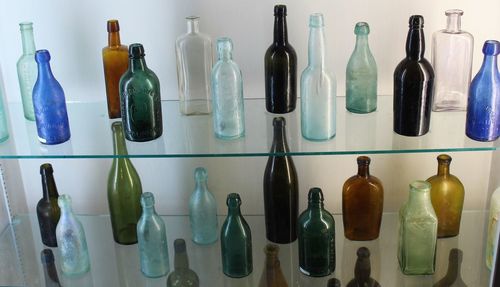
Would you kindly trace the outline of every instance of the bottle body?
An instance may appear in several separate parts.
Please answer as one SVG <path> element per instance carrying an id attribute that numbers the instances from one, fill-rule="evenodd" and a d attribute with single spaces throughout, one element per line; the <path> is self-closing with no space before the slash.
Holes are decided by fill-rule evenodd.
<path id="1" fill-rule="evenodd" d="M 217 207 L 215 198 L 212 193 L 208 190 L 207 183 L 207 171 L 203 168 L 200 167 L 195 170 L 195 175 L 196 187 L 189 200 L 189 215 L 192 234 L 192 239 L 195 243 L 203 245 L 215 243 L 218 237 L 218 230 Z"/>
<path id="2" fill-rule="evenodd" d="M 494 253 L 497 248 L 496 236 L 498 233 L 498 229 L 500 218 L 500 188 L 497 188 L 493 193 L 490 200 L 490 205 L 488 223 L 488 230 L 486 246 L 486 266 L 491 270 L 493 262 Z"/>
<path id="3" fill-rule="evenodd" d="M 1 143 L 5 141 L 9 138 L 9 132 L 7 118 L 6 108 L 4 105 L 4 85 L 3 80 L 0 76 L 0 143 Z"/>
<path id="4" fill-rule="evenodd" d="M 288 285 L 285 276 L 284 276 L 280 266 L 280 262 L 278 254 L 279 252 L 279 246 L 272 244 L 267 244 L 264 250 L 266 256 L 264 268 L 262 275 L 260 279 L 258 287 L 288 287 Z"/>
<path id="5" fill-rule="evenodd" d="M 197 275 L 194 271 L 189 268 L 189 262 L 187 254 L 185 241 L 182 239 L 176 239 L 174 242 L 175 257 L 174 258 L 174 270 L 168 275 L 167 280 L 167 287 L 200 287 L 199 279 Z"/>
<path id="6" fill-rule="evenodd" d="M 24 116 L 27 120 L 34 121 L 35 119 L 32 94 L 35 83 L 37 79 L 37 65 L 35 59 L 35 52 L 36 52 L 33 33 L 33 23 L 29 22 L 23 22 L 19 24 L 23 43 L 23 53 L 17 62 L 17 71 L 23 107 Z"/>
<path id="7" fill-rule="evenodd" d="M 47 163 L 40 165 L 40 170 L 42 181 L 43 196 L 39 201 L 37 205 L 37 216 L 40 229 L 41 237 L 43 244 L 49 247 L 57 247 L 56 229 L 60 216 L 60 209 L 57 202 L 59 196 L 53 175 L 53 170 L 51 165 Z"/>

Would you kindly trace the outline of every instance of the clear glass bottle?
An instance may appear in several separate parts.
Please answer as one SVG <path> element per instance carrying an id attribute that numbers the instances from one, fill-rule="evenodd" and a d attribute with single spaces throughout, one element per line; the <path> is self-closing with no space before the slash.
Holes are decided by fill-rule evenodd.
<path id="1" fill-rule="evenodd" d="M 435 74 L 434 89 L 432 111 L 462 111 L 466 110 L 470 82 L 473 57 L 473 36 L 468 32 L 461 30 L 461 17 L 463 14 L 463 10 L 454 9 L 445 11 L 447 18 L 447 24 L 446 29 L 434 32 L 432 39 L 432 64 Z"/>
<path id="2" fill-rule="evenodd" d="M 327 140 L 335 136 L 336 130 L 336 80 L 334 74 L 328 70 L 326 62 L 326 51 L 323 14 L 318 13 L 310 15 L 309 24 L 310 30 L 308 44 L 308 65 L 302 73 L 300 85 L 301 93 L 301 127 L 302 135 L 305 139 L 316 141 Z"/>
<path id="3" fill-rule="evenodd" d="M 258 287 L 288 287 L 288 284 L 284 275 L 281 269 L 279 257 L 279 246 L 274 244 L 267 244 L 264 250 L 266 256 L 264 268 Z"/>
<path id="4" fill-rule="evenodd" d="M 193 115 L 210 114 L 211 110 L 210 95 L 210 86 L 213 61 L 212 41 L 208 35 L 200 33 L 199 28 L 199 16 L 190 16 L 186 17 L 187 23 L 187 33 L 177 38 L 176 43 L 177 76 L 178 78 L 179 97 L 180 113 L 186 115 Z"/>
<path id="5" fill-rule="evenodd" d="M 425 181 L 415 181 L 410 184 L 409 200 L 401 207 L 399 214 L 399 231 L 398 254 L 398 259 L 400 267 L 403 273 L 407 275 L 426 275 L 435 273 L 435 264 L 437 240 L 437 236 L 438 220 L 432 205 L 430 194 L 431 185 Z"/>
<path id="6" fill-rule="evenodd" d="M 32 95 L 34 86 L 37 79 L 37 65 L 35 59 L 35 54 L 36 50 L 35 46 L 33 30 L 33 22 L 23 22 L 19 24 L 21 33 L 22 41 L 23 53 L 17 62 L 17 71 L 23 107 L 24 116 L 27 120 L 34 121 L 35 119 Z"/>
<path id="7" fill-rule="evenodd" d="M 244 136 L 245 126 L 242 73 L 237 64 L 232 59 L 233 44 L 230 38 L 223 37 L 217 39 L 217 48 L 218 60 L 213 67 L 211 76 L 213 109 L 213 126 L 216 137 L 223 139 L 234 139 Z"/>
<path id="8" fill-rule="evenodd" d="M 493 268 L 492 267 L 493 261 L 493 255 L 497 247 L 496 236 L 498 232 L 497 227 L 498 229 L 500 218 L 500 187 L 498 187 L 493 193 L 490 200 L 489 216 L 488 221 L 488 230 L 486 246 L 486 264 L 489 269 Z"/>
<path id="9" fill-rule="evenodd" d="M 377 107 L 377 66 L 374 58 L 369 48 L 368 37 L 370 30 L 368 23 L 364 22 L 358 22 L 355 26 L 354 32 L 356 36 L 356 41 L 355 48 L 349 59 L 346 70 L 346 109 L 351 112 L 356 113 L 369 113 L 375 111 Z"/>
<path id="10" fill-rule="evenodd" d="M 360 247 L 357 251 L 357 258 L 355 267 L 354 272 L 354 277 L 345 287 L 380 287 L 380 284 L 376 280 L 371 277 L 371 272 L 370 253 L 369 249 L 365 247 Z"/>
<path id="11" fill-rule="evenodd" d="M 41 261 L 43 266 L 44 272 L 45 283 L 45 287 L 61 287 L 60 281 L 59 280 L 56 266 L 54 260 L 54 255 L 51 249 L 45 249 L 41 251 Z"/>
<path id="12" fill-rule="evenodd" d="M 59 196 L 54 178 L 52 165 L 48 163 L 45 163 L 40 166 L 40 171 L 42 182 L 43 196 L 39 201 L 37 205 L 37 215 L 43 244 L 50 247 L 57 247 L 56 230 L 57 225 L 60 218 L 60 209 L 57 202 Z"/>
<path id="13" fill-rule="evenodd" d="M 218 237 L 218 225 L 216 200 L 212 193 L 209 191 L 207 182 L 208 178 L 206 169 L 199 167 L 194 171 L 194 176 L 196 184 L 195 189 L 191 195 L 189 202 L 189 215 L 193 241 L 198 244 L 205 245 L 211 244 L 217 241 Z"/>
<path id="14" fill-rule="evenodd" d="M 174 249 L 175 253 L 174 262 L 174 270 L 168 275 L 167 280 L 167 287 L 200 287 L 199 279 L 197 275 L 194 271 L 189 268 L 189 262 L 184 239 L 176 239 L 174 242 Z"/>

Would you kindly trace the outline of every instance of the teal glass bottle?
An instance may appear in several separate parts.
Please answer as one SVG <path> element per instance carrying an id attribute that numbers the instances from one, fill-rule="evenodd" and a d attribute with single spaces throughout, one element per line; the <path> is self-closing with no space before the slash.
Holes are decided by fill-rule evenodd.
<path id="1" fill-rule="evenodd" d="M 437 237 L 438 220 L 432 205 L 430 193 L 431 186 L 429 182 L 416 180 L 410 184 L 410 192 L 409 199 L 401 208 L 399 212 L 399 231 L 398 258 L 400 267 L 403 273 L 407 275 L 422 275 L 433 274 L 435 270 L 435 264 Z"/>
<path id="2" fill-rule="evenodd" d="M 73 213 L 72 209 L 71 196 L 63 194 L 58 197 L 58 204 L 61 211 L 61 215 L 56 230 L 57 245 L 60 251 L 61 259 L 61 269 L 63 273 L 70 276 L 83 274 L 89 271 L 90 267 L 90 263 L 88 249 L 84 229 L 81 223 Z"/>
<path id="3" fill-rule="evenodd" d="M 314 277 L 321 277 L 326 276 L 335 271 L 336 265 L 335 242 L 335 222 L 333 216 L 324 207 L 324 197 L 321 189 L 316 187 L 310 189 L 308 196 L 308 208 L 299 216 L 298 227 L 299 255 L 299 263 L 300 271 L 306 275 Z"/>
<path id="4" fill-rule="evenodd" d="M 6 141 L 9 137 L 8 125 L 7 120 L 7 114 L 4 105 L 4 87 L 3 80 L 0 76 L 0 143 Z"/>
<path id="5" fill-rule="evenodd" d="M 308 45 L 308 65 L 303 72 L 301 76 L 300 88 L 301 94 L 301 126 L 302 136 L 309 140 L 318 141 L 327 140 L 335 136 L 336 130 L 336 80 L 334 74 L 327 69 L 325 40 L 323 14 L 316 13 L 311 15 L 309 22 L 310 31 Z"/>
<path id="6" fill-rule="evenodd" d="M 377 66 L 374 58 L 369 48 L 368 37 L 370 30 L 368 23 L 364 22 L 358 22 L 355 26 L 354 32 L 356 36 L 356 41 L 355 48 L 349 60 L 346 70 L 346 109 L 351 112 L 356 113 L 369 113 L 375 111 L 377 107 Z"/>
<path id="7" fill-rule="evenodd" d="M 38 71 L 37 65 L 35 59 L 35 54 L 36 50 L 35 46 L 33 30 L 33 22 L 23 22 L 19 24 L 21 33 L 23 52 L 17 63 L 17 71 L 23 107 L 24 117 L 28 120 L 35 121 L 33 102 L 32 97 L 33 88 L 37 79 Z"/>
<path id="8" fill-rule="evenodd" d="M 142 273 L 147 277 L 153 278 L 165 276 L 169 271 L 169 262 L 168 247 L 165 223 L 161 217 L 156 212 L 154 206 L 155 202 L 153 194 L 149 192 L 142 193 L 141 202 L 143 213 L 137 224 L 137 232 L 141 269 Z"/>
<path id="9" fill-rule="evenodd" d="M 200 287 L 199 279 L 197 275 L 194 271 L 189 268 L 189 262 L 186 249 L 186 244 L 184 239 L 176 239 L 174 242 L 174 249 L 175 253 L 174 262 L 174 270 L 168 275 L 167 280 L 167 287 Z"/>
<path id="10" fill-rule="evenodd" d="M 227 196 L 228 215 L 222 227 L 220 239 L 221 241 L 222 265 L 224 274 L 230 277 L 237 278 L 247 277 L 253 270 L 252 244 L 251 231 L 249 226 L 243 217 L 240 209 L 241 199 L 238 193 L 232 193 Z"/>
<path id="11" fill-rule="evenodd" d="M 209 191 L 207 181 L 208 177 L 206 169 L 199 167 L 197 167 L 194 174 L 196 184 L 195 189 L 192 194 L 189 201 L 189 215 L 192 234 L 192 239 L 196 244 L 205 245 L 211 244 L 217 241 L 218 235 L 217 207 L 215 198 L 211 192 Z"/>

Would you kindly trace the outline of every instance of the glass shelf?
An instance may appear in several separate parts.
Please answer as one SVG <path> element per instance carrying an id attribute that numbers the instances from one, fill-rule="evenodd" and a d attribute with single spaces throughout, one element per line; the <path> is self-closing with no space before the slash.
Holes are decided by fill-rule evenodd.
<path id="1" fill-rule="evenodd" d="M 472 140 L 465 136 L 465 112 L 444 112 L 432 114 L 430 133 L 420 137 L 406 137 L 395 134 L 392 129 L 392 96 L 379 96 L 379 107 L 377 111 L 369 114 L 353 114 L 345 110 L 345 98 L 339 97 L 337 103 L 337 134 L 333 139 L 323 142 L 312 142 L 302 138 L 300 130 L 300 109 L 284 116 L 287 121 L 287 135 L 290 148 L 290 155 L 321 155 L 434 152 L 471 151 L 489 151 L 498 149 L 498 141 L 485 143 Z M 129 157 L 213 157 L 268 156 L 272 138 L 272 120 L 276 115 L 265 112 L 265 101 L 261 99 L 245 99 L 246 125 L 246 137 L 237 140 L 227 141 L 216 139 L 213 133 L 211 116 L 181 116 L 178 110 L 178 101 L 162 101 L 164 131 L 163 136 L 153 141 L 141 143 L 127 141 Z M 108 120 L 106 103 L 68 103 L 72 138 L 67 143 L 51 146 L 38 143 L 35 123 L 27 121 L 23 117 L 21 104 L 10 104 L 9 108 L 12 127 L 11 138 L 0 146 L 0 158 L 113 158 L 112 140 L 110 127 L 112 120 Z"/>
<path id="2" fill-rule="evenodd" d="M 397 259 L 397 213 L 388 213 L 383 216 L 381 235 L 378 240 L 363 242 L 350 241 L 344 238 L 341 215 L 335 215 L 337 238 L 336 236 L 337 268 L 332 276 L 321 278 L 312 278 L 302 275 L 298 270 L 298 258 L 297 243 L 280 246 L 280 257 L 282 269 L 290 286 L 315 287 L 326 286 L 327 280 L 333 276 L 340 279 L 344 287 L 352 278 L 357 249 L 363 245 L 371 250 L 372 276 L 384 287 L 403 286 L 431 286 L 447 273 L 449 251 L 453 248 L 460 248 L 463 252 L 463 261 L 460 274 L 467 285 L 476 287 L 487 286 L 489 274 L 484 262 L 485 212 L 463 212 L 461 232 L 458 237 L 438 240 L 436 263 L 436 274 L 428 276 L 404 276 L 399 269 Z M 91 272 L 80 278 L 67 278 L 58 272 L 63 286 L 107 287 L 142 286 L 165 286 L 166 277 L 155 279 L 145 278 L 140 271 L 137 245 L 124 246 L 114 243 L 112 236 L 109 216 L 80 216 L 86 232 L 91 260 Z M 173 267 L 173 242 L 177 237 L 186 239 L 191 268 L 199 275 L 201 286 L 208 287 L 217 286 L 252 287 L 257 286 L 264 266 L 264 256 L 263 249 L 266 243 L 263 216 L 245 216 L 252 230 L 253 244 L 254 270 L 249 277 L 241 279 L 231 279 L 223 275 L 221 268 L 220 241 L 208 246 L 195 245 L 190 239 L 189 220 L 187 216 L 165 216 L 169 245 L 170 263 Z M 41 241 L 36 215 L 22 215 L 14 217 L 13 226 L 0 234 L 0 286 L 28 286 L 33 287 L 44 286 L 43 272 L 40 260 L 40 252 L 43 248 Z M 57 266 L 59 261 L 59 253 L 54 249 Z M 220 227 L 224 218 L 220 217 Z"/>

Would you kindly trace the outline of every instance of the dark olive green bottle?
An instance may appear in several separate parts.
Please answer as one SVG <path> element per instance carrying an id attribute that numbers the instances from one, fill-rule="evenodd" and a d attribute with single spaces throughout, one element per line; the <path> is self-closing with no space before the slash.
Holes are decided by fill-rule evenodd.
<path id="1" fill-rule="evenodd" d="M 43 197 L 37 204 L 37 215 L 43 244 L 49 247 L 57 247 L 56 233 L 56 229 L 60 216 L 60 209 L 57 202 L 59 196 L 54 178 L 52 165 L 48 163 L 45 163 L 40 166 L 40 172 L 42 181 Z"/>

